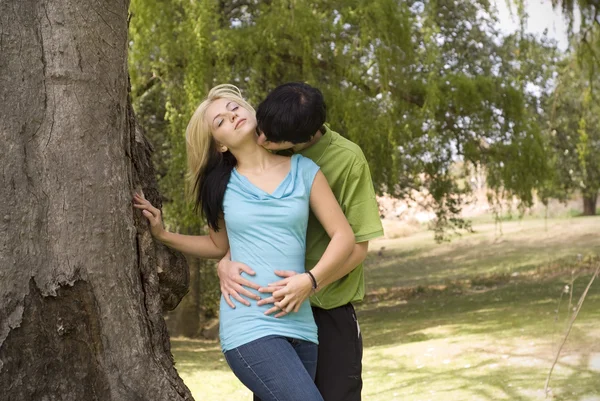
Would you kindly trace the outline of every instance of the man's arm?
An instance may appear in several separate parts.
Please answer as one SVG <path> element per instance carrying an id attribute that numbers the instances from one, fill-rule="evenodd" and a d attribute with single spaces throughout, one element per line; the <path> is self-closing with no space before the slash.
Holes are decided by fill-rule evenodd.
<path id="1" fill-rule="evenodd" d="M 355 243 L 351 254 L 341 267 L 328 277 L 324 279 L 320 285 L 320 289 L 344 277 L 351 272 L 360 264 L 364 261 L 367 255 L 369 241 L 363 241 L 365 242 Z M 275 273 L 277 274 L 277 270 Z"/>
<path id="2" fill-rule="evenodd" d="M 326 281 L 318 284 L 322 288 L 326 285 L 332 283 L 348 274 L 365 259 L 369 241 L 384 234 L 379 216 L 379 212 L 369 168 L 363 155 L 352 166 L 346 182 L 346 188 L 344 198 L 340 199 L 346 218 L 353 229 L 356 242 L 351 254 L 338 271 L 330 273 L 332 277 L 321 277 Z M 270 297 L 258 302 L 261 305 L 278 301 L 278 291 L 288 285 L 291 274 L 287 272 L 283 274 L 277 274 L 287 279 L 270 284 L 282 284 L 275 287 L 271 286 L 258 290 L 274 294 Z M 266 313 L 271 313 L 277 309 L 272 308 Z M 276 317 L 283 316 L 279 312 Z"/>
<path id="3" fill-rule="evenodd" d="M 324 278 L 321 282 L 318 290 L 342 278 L 354 270 L 357 266 L 363 262 L 366 257 L 368 249 L 368 241 L 358 243 L 354 244 L 352 252 L 350 255 L 339 269 L 329 276 Z M 274 274 L 285 278 L 266 287 L 259 288 L 259 291 L 265 293 L 272 293 L 284 287 L 288 283 L 289 278 L 297 274 L 296 272 L 287 270 L 276 270 Z M 259 300 L 257 304 L 260 306 L 267 304 L 273 304 L 280 299 L 273 296 Z M 280 310 L 278 307 L 274 306 L 264 313 L 267 314 L 271 314 Z M 283 315 L 283 313 L 279 313 L 274 317 L 279 317 Z"/>

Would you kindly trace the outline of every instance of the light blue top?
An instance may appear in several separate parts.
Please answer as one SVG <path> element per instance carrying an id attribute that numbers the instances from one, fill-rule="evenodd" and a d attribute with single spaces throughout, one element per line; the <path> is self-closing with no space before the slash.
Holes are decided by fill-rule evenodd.
<path id="1" fill-rule="evenodd" d="M 224 215 L 229 241 L 232 260 L 245 263 L 257 273 L 254 277 L 241 274 L 262 286 L 282 279 L 274 274 L 274 270 L 292 270 L 302 274 L 305 270 L 306 233 L 309 211 L 309 200 L 312 184 L 319 168 L 313 161 L 296 153 L 291 159 L 291 170 L 271 195 L 257 187 L 235 169 L 232 172 L 224 197 Z M 308 299 L 302 304 L 299 312 L 286 315 L 280 318 L 273 318 L 274 314 L 267 316 L 263 313 L 273 305 L 257 306 L 256 301 L 251 301 L 251 306 L 242 305 L 232 298 L 237 307 L 233 310 L 221 296 L 220 309 L 220 334 L 221 346 L 224 352 L 268 335 L 279 335 L 317 343 L 317 329 Z M 250 290 L 264 297 L 270 296 Z"/>

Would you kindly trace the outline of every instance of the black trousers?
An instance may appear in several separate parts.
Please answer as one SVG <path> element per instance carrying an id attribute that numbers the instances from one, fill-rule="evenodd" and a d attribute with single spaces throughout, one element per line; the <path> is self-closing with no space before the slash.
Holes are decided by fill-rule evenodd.
<path id="1" fill-rule="evenodd" d="M 336 308 L 328 310 L 313 307 L 313 313 L 318 329 L 319 340 L 317 370 L 315 382 L 325 401 L 360 401 L 362 386 L 362 360 L 363 350 L 362 337 L 354 308 L 350 303 Z M 254 401 L 261 401 L 258 397 L 254 396 Z"/>

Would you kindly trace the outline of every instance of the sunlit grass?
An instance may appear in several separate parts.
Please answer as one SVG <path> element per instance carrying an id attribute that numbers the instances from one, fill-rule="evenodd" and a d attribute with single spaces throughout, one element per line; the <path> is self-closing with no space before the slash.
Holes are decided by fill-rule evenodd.
<path id="1" fill-rule="evenodd" d="M 571 279 L 571 270 L 580 271 L 582 265 L 577 255 L 600 255 L 600 220 L 594 217 L 543 221 L 503 222 L 503 237 L 497 238 L 493 224 L 475 226 L 476 232 L 446 244 L 434 245 L 430 233 L 418 233 L 410 237 L 373 243 L 367 266 L 368 291 L 398 287 L 418 286 L 423 290 L 411 291 L 409 298 L 396 293 L 378 302 L 375 295 L 358 309 L 365 347 L 363 364 L 364 380 L 363 399 L 376 401 L 401 400 L 544 400 L 543 387 L 557 347 L 565 332 L 569 294 L 560 295 Z M 552 377 L 550 399 L 576 401 L 600 401 L 600 283 L 594 282 Z M 181 339 L 172 339 L 173 351 L 179 372 L 197 400 L 251 400 L 251 395 L 229 370 L 216 342 Z M 574 304 L 590 278 L 589 265 L 575 281 Z M 467 280 L 471 285 L 457 287 L 452 285 L 453 280 Z M 386 247 L 381 257 L 377 253 L 381 246 Z"/>
<path id="2" fill-rule="evenodd" d="M 415 298 L 405 303 L 381 309 L 370 309 L 359 312 L 365 338 L 365 385 L 364 395 L 366 400 L 422 400 L 433 399 L 456 400 L 525 400 L 544 399 L 543 387 L 557 347 L 565 328 L 566 303 L 557 316 L 556 310 L 558 298 L 564 286 L 564 280 L 554 279 L 540 283 L 515 283 L 481 293 L 460 295 L 446 294 L 434 297 Z M 592 358 L 600 354 L 600 285 L 595 285 L 589 294 L 553 376 L 551 386 L 555 399 L 578 400 L 581 395 L 600 394 L 600 367 L 589 363 Z M 588 275 L 576 280 L 575 293 L 579 295 L 587 283 Z"/>
<path id="3" fill-rule="evenodd" d="M 368 290 L 387 287 L 425 285 L 489 274 L 524 272 L 558 262 L 562 264 L 576 262 L 578 255 L 600 254 L 600 221 L 597 216 L 573 219 L 531 220 L 503 222 L 500 230 L 496 224 L 474 225 L 474 234 L 466 234 L 448 243 L 438 245 L 434 243 L 432 233 L 426 231 L 406 238 L 375 240 L 370 245 L 371 252 L 368 257 L 366 277 Z"/>
<path id="4" fill-rule="evenodd" d="M 177 370 L 197 401 L 244 400 L 250 401 L 252 397 L 251 393 L 241 384 L 231 371 L 224 358 L 219 345 L 216 341 L 193 340 L 181 338 L 171 339 Z"/>

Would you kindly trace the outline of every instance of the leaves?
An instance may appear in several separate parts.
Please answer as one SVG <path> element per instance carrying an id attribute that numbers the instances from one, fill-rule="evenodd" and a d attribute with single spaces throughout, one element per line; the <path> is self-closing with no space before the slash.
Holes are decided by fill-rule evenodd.
<path id="1" fill-rule="evenodd" d="M 197 230 L 203 223 L 189 212 L 183 197 L 185 161 L 183 133 L 191 112 L 212 86 L 226 82 L 238 85 L 252 104 L 258 104 L 272 88 L 287 81 L 305 81 L 322 89 L 328 105 L 328 121 L 333 128 L 361 146 L 368 160 L 377 190 L 407 197 L 414 189 L 431 194 L 431 208 L 437 212 L 436 231 L 441 239 L 448 228 L 468 227 L 458 217 L 468 186 L 458 187 L 452 165 L 463 161 L 472 166 L 487 166 L 491 188 L 531 202 L 532 192 L 547 175 L 539 117 L 541 100 L 548 87 L 556 56 L 553 44 L 520 34 L 505 38 L 497 31 L 494 8 L 488 1 L 458 2 L 447 0 L 400 2 L 393 0 L 352 0 L 300 2 L 234 1 L 132 0 L 130 66 L 134 104 L 157 150 L 161 189 L 168 199 L 165 205 L 166 221 L 182 229 Z"/>
<path id="2" fill-rule="evenodd" d="M 566 59 L 562 65 L 561 73 L 558 77 L 558 84 L 552 97 L 548 99 L 550 111 L 546 141 L 552 156 L 550 160 L 554 174 L 547 190 L 554 196 L 563 199 L 574 191 L 580 191 L 584 196 L 594 197 L 600 189 L 600 103 L 597 99 L 600 81 L 597 76 L 590 80 L 586 70 L 587 66 L 578 62 L 577 55 L 573 55 Z"/>

